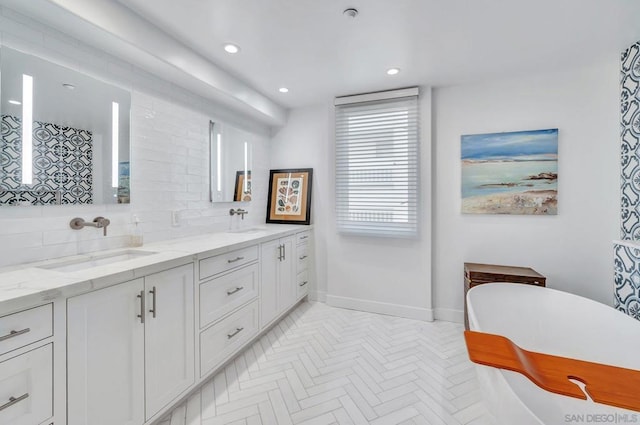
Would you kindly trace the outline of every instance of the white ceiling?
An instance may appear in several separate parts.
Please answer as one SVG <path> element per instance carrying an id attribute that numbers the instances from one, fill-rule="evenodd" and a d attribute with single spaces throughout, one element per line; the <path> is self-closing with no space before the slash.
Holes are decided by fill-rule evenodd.
<path id="1" fill-rule="evenodd" d="M 335 96 L 415 85 L 443 86 L 567 68 L 616 58 L 626 46 L 640 39 L 640 0 L 283 0 L 117 0 L 215 64 L 233 74 L 276 102 L 287 107 L 296 107 L 328 100 Z M 227 41 L 241 46 L 241 52 L 232 56 L 221 49 Z M 348 19 L 341 14 L 346 7 L 356 7 L 360 13 L 356 19 Z M 401 73 L 392 77 L 384 72 L 391 67 L 401 67 Z M 291 89 L 287 95 L 277 91 L 282 85 Z"/>

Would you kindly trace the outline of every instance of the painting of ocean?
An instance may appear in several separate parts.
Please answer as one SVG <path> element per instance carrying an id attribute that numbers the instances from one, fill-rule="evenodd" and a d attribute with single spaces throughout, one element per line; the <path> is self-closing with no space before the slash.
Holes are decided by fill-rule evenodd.
<path id="1" fill-rule="evenodd" d="M 557 190 L 558 168 L 557 162 L 558 144 L 558 129 L 468 135 L 462 135 L 461 140 L 462 199 L 462 212 L 478 214 L 535 214 L 552 215 L 557 214 Z"/>

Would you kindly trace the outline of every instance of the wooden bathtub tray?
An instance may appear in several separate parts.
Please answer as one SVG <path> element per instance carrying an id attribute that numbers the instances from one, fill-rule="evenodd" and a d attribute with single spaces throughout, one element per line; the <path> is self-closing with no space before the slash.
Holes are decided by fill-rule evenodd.
<path id="1" fill-rule="evenodd" d="M 533 352 L 522 349 L 508 339 L 502 336 L 465 330 L 465 338 L 470 360 L 476 363 L 513 371 L 523 374 L 540 387 L 550 392 L 586 400 L 587 397 L 579 386 L 568 379 L 572 379 L 585 383 L 585 390 L 591 399 L 595 402 L 636 411 L 640 411 L 640 398 L 637 393 L 640 386 L 640 371 L 574 359 Z"/>

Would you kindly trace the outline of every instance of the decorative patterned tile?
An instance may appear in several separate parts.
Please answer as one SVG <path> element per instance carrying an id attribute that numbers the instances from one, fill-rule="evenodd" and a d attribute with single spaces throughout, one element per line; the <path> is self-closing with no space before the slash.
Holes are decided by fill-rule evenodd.
<path id="1" fill-rule="evenodd" d="M 640 240 L 640 164 L 638 160 L 640 154 L 640 42 L 637 42 L 622 53 L 621 62 L 621 156 L 621 238 L 625 240 Z"/>
<path id="2" fill-rule="evenodd" d="M 461 325 L 445 322 L 428 323 L 400 318 L 335 308 L 319 303 L 303 303 L 268 333 L 239 355 L 185 403 L 157 423 L 164 425 L 186 417 L 191 425 L 233 424 L 238 423 L 271 425 L 304 424 L 429 424 L 463 425 L 473 423 L 489 425 L 493 423 L 483 404 L 473 368 L 466 355 Z M 424 373 L 424 367 L 429 367 L 430 372 Z"/>
<path id="3" fill-rule="evenodd" d="M 639 320 L 640 320 L 640 249 L 630 247 L 625 245 L 615 244 L 614 247 L 614 307 L 619 310 Z"/>
<path id="4" fill-rule="evenodd" d="M 3 114 L 1 121 L 2 144 L 0 142 L 0 159 L 3 165 L 0 180 L 0 202 L 12 204 L 26 202 L 37 205 L 58 203 L 69 204 L 93 204 L 92 165 L 93 146 L 92 135 L 90 131 L 68 127 L 60 127 L 54 124 L 35 121 L 33 131 L 33 170 L 34 180 L 33 185 L 26 186 L 21 183 L 21 168 L 22 148 L 21 137 L 22 127 L 20 118 Z"/>

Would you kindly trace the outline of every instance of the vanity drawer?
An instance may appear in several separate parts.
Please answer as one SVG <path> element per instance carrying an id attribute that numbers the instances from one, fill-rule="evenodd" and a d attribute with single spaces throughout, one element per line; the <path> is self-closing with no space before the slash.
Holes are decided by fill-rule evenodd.
<path id="1" fill-rule="evenodd" d="M 258 296 L 258 263 L 253 265 L 239 269 L 206 282 L 200 285 L 200 328 L 204 327 L 209 324 L 214 322 L 227 313 L 239 306 Z"/>
<path id="2" fill-rule="evenodd" d="M 0 424 L 23 425 L 30 425 L 39 424 L 52 416 L 53 380 L 52 373 L 52 343 L 15 357 L 0 363 Z"/>
<path id="3" fill-rule="evenodd" d="M 311 232 L 309 231 L 304 231 L 296 234 L 296 244 L 299 244 L 304 243 L 309 241 L 311 236 Z"/>
<path id="4" fill-rule="evenodd" d="M 199 276 L 200 280 L 210 277 L 215 275 L 250 263 L 258 260 L 258 246 L 256 245 L 223 254 L 203 259 L 199 261 Z"/>
<path id="5" fill-rule="evenodd" d="M 309 256 L 309 249 L 308 244 L 305 243 L 297 246 L 297 264 L 296 269 L 298 273 L 308 268 Z"/>
<path id="6" fill-rule="evenodd" d="M 254 301 L 231 315 L 220 322 L 203 331 L 200 336 L 201 362 L 201 376 L 205 375 L 216 367 L 227 357 L 258 333 L 258 301 Z"/>
<path id="7" fill-rule="evenodd" d="M 297 274 L 296 284 L 297 284 L 296 288 L 297 292 L 297 298 L 300 298 L 308 294 L 309 290 L 310 283 L 309 274 L 308 270 L 305 270 Z"/>
<path id="8" fill-rule="evenodd" d="M 0 317 L 0 355 L 40 340 L 49 337 L 53 334 L 52 327 L 52 303 L 41 306 L 2 317 Z"/>

